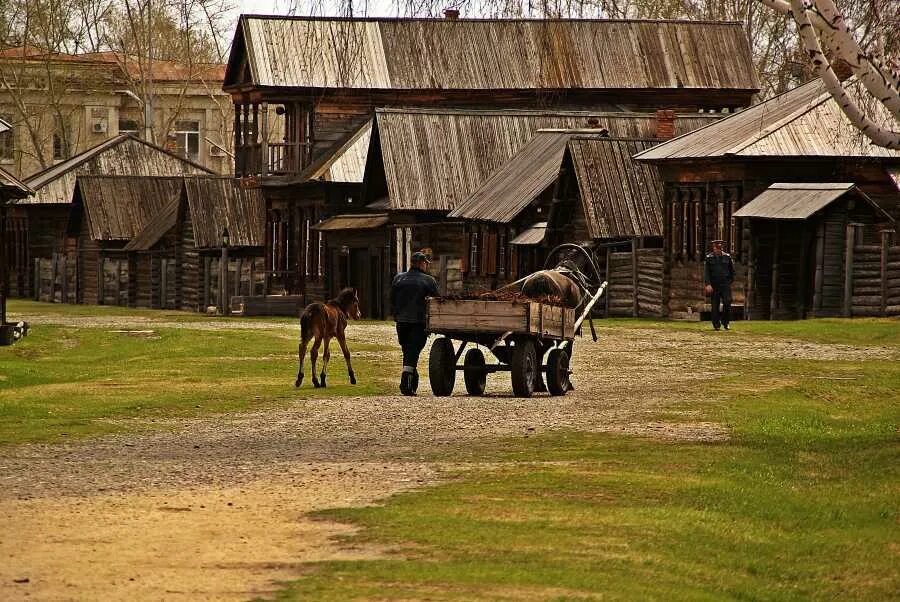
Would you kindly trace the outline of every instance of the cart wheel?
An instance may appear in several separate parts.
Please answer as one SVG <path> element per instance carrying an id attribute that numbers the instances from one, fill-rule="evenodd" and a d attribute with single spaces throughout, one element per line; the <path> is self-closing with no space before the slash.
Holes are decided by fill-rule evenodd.
<path id="1" fill-rule="evenodd" d="M 448 396 L 452 394 L 455 381 L 456 362 L 455 353 L 450 339 L 446 337 L 439 337 L 433 342 L 429 357 L 429 375 L 432 391 L 435 396 Z"/>
<path id="2" fill-rule="evenodd" d="M 486 386 L 486 381 L 487 373 L 483 371 L 466 369 L 464 372 L 464 380 L 467 393 L 471 395 L 480 396 L 484 394 Z M 485 357 L 481 350 L 474 348 L 467 351 L 464 360 L 464 368 L 475 367 L 483 368 L 486 364 Z"/>
<path id="3" fill-rule="evenodd" d="M 547 387 L 552 396 L 565 395 L 570 388 L 569 379 L 569 360 L 568 355 L 564 349 L 553 349 L 548 353 L 547 368 Z"/>
<path id="4" fill-rule="evenodd" d="M 526 340 L 517 342 L 513 350 L 511 366 L 511 376 L 513 392 L 518 397 L 531 397 L 534 391 L 536 377 L 539 367 L 534 342 L 530 340 Z"/>

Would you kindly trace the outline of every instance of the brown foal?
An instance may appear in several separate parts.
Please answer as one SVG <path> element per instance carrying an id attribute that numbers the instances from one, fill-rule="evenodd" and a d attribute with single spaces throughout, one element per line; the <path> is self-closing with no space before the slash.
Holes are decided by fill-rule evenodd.
<path id="1" fill-rule="evenodd" d="M 355 288 L 345 288 L 333 299 L 325 303 L 315 302 L 306 307 L 300 318 L 301 336 L 299 347 L 299 367 L 294 387 L 299 387 L 303 379 L 303 364 L 307 346 L 311 338 L 315 338 L 310 353 L 313 385 L 317 388 L 326 386 L 326 373 L 330 355 L 329 345 L 332 337 L 337 338 L 345 359 L 351 384 L 357 384 L 351 362 L 351 357 L 345 339 L 345 329 L 350 318 L 361 319 L 358 295 Z M 318 379 L 316 375 L 316 365 L 318 349 L 324 339 L 324 344 L 322 369 Z"/>

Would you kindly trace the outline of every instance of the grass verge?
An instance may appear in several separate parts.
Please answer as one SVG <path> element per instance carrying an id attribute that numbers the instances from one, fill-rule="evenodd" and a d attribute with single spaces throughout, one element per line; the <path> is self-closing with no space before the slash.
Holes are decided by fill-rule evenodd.
<path id="1" fill-rule="evenodd" d="M 652 599 L 685 600 L 724 599 L 892 599 L 900 589 L 900 504 L 900 367 L 889 361 L 761 361 L 746 363 L 740 376 L 730 376 L 708 384 L 699 418 L 729 425 L 732 439 L 718 443 L 673 442 L 598 434 L 569 433 L 494 442 L 455 451 L 443 459 L 483 463 L 445 484 L 392 497 L 383 506 L 322 512 L 321 517 L 353 523 L 363 528 L 351 543 L 376 543 L 393 551 L 376 560 L 309 565 L 306 577 L 286 585 L 278 600 L 533 600 Z M 820 336 L 842 343 L 863 341 L 869 325 L 852 323 Z M 785 326 L 786 337 L 815 336 L 802 327 Z M 778 324 L 747 336 L 779 336 Z"/>
<path id="2" fill-rule="evenodd" d="M 245 329 L 229 330 L 154 327 L 152 322 L 130 331 L 131 326 L 75 327 L 39 325 L 20 343 L 0 349 L 0 444 L 59 440 L 132 428 L 152 426 L 158 420 L 217 412 L 254 410 L 293 399 L 317 396 L 372 395 L 387 391 L 386 367 L 377 359 L 387 349 L 382 345 L 351 343 L 358 386 L 347 385 L 346 368 L 336 343 L 332 344 L 331 380 L 328 389 L 313 389 L 307 381 L 299 391 L 292 387 L 297 367 L 295 329 L 260 329 L 247 320 Z M 89 317 L 106 315 L 105 308 L 92 308 L 92 313 L 76 305 L 78 315 Z M 147 311 L 147 318 L 167 320 L 166 313 Z M 111 308 L 117 316 L 134 317 L 136 313 L 119 314 L 120 308 Z M 21 301 L 13 306 L 21 311 Z M 48 309 L 42 303 L 42 316 Z"/>

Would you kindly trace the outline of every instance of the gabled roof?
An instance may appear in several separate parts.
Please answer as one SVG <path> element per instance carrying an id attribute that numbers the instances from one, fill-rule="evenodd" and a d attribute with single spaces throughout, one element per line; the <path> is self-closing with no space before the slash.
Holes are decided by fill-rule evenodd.
<path id="1" fill-rule="evenodd" d="M 221 248 L 223 229 L 228 228 L 231 247 L 259 247 L 265 245 L 265 201 L 259 189 L 243 189 L 235 178 L 207 175 L 186 175 L 182 176 L 79 176 L 78 189 L 84 205 L 88 228 L 94 240 L 128 240 L 125 250 L 148 250 L 176 225 L 182 201 L 186 201 L 191 220 L 195 248 Z"/>
<path id="2" fill-rule="evenodd" d="M 639 163 L 630 158 L 636 153 L 658 144 L 658 140 L 590 137 L 576 136 L 569 141 L 567 148 L 573 163 L 580 196 L 589 232 L 592 238 L 618 238 L 662 236 L 663 186 L 657 170 L 654 166 Z"/>
<path id="3" fill-rule="evenodd" d="M 701 129 L 679 137 L 639 154 L 637 160 L 658 161 L 731 157 L 883 157 L 900 159 L 900 152 L 873 145 L 846 117 L 820 80 L 816 79 L 793 90 L 746 109 Z M 854 77 L 843 83 L 848 94 L 865 102 L 865 106 L 873 105 L 871 115 L 876 122 L 896 125 L 884 106 L 876 102 L 866 102 L 867 93 Z"/>
<path id="4" fill-rule="evenodd" d="M 888 221 L 894 221 L 891 217 L 852 183 L 774 183 L 736 212 L 733 217 L 773 219 L 784 220 L 805 220 L 848 193 L 853 192 L 867 202 L 880 217 Z"/>
<path id="5" fill-rule="evenodd" d="M 242 188 L 236 179 L 229 177 L 189 177 L 184 178 L 194 234 L 195 246 L 199 248 L 220 248 L 222 244 L 222 233 L 227 226 L 231 247 L 260 247 L 265 246 L 266 204 L 260 188 Z"/>
<path id="6" fill-rule="evenodd" d="M 106 176 L 80 176 L 77 181 L 78 195 L 84 206 L 88 229 L 93 240 L 103 241 L 130 240 L 140 232 L 168 205 L 180 196 L 182 188 L 182 179 L 177 177 L 161 178 Z"/>
<path id="7" fill-rule="evenodd" d="M 213 172 L 205 167 L 131 135 L 121 134 L 58 164 L 28 177 L 24 182 L 36 191 L 32 197 L 18 202 L 24 204 L 71 203 L 77 176 L 86 175 L 163 176 L 185 174 L 212 174 Z"/>
<path id="8" fill-rule="evenodd" d="M 657 125 L 655 114 L 611 112 L 495 111 L 423 109 L 378 109 L 366 171 L 367 185 L 375 172 L 374 166 L 379 161 L 383 162 L 391 210 L 414 210 L 449 211 L 471 196 L 498 169 L 537 135 L 538 130 L 551 128 L 569 130 L 587 127 L 606 128 L 611 136 L 627 138 L 653 138 Z M 715 117 L 692 114 L 676 118 L 676 133 L 689 131 L 707 123 Z M 478 201 L 489 205 L 495 201 L 483 195 Z M 598 122 L 589 126 L 589 118 Z"/>
<path id="9" fill-rule="evenodd" d="M 368 120 L 355 130 L 351 132 L 334 147 L 332 151 L 324 154 L 295 177 L 290 179 L 289 183 L 300 183 L 308 181 L 323 181 L 353 183 L 361 183 L 363 179 L 366 160 L 369 148 L 372 129 L 372 120 Z"/>
<path id="10" fill-rule="evenodd" d="M 283 17 L 242 15 L 238 24 L 225 77 L 225 86 L 248 84 L 263 87 L 377 89 L 509 90 L 514 89 L 687 89 L 756 90 L 760 89 L 745 34 L 740 23 L 728 22 L 553 19 L 542 20 L 520 19 L 398 19 Z"/>

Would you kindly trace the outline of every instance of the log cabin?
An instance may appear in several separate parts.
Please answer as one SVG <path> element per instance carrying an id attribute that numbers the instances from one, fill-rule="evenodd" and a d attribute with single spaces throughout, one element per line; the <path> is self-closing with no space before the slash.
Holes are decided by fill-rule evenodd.
<path id="1" fill-rule="evenodd" d="M 76 240 L 73 251 L 64 256 L 73 276 L 62 281 L 65 302 L 179 309 L 197 311 L 212 305 L 220 307 L 234 296 L 251 295 L 262 289 L 265 215 L 264 202 L 258 190 L 241 189 L 233 178 L 216 176 L 79 176 L 77 180 L 68 233 Z M 222 253 L 227 229 L 227 254 Z"/>
<path id="2" fill-rule="evenodd" d="M 897 180 L 900 152 L 875 146 L 848 121 L 820 80 L 816 80 L 697 130 L 638 153 L 634 159 L 657 166 L 664 184 L 663 246 L 665 257 L 664 305 L 668 316 L 696 319 L 709 308 L 702 289 L 703 260 L 712 239 L 724 239 L 739 273 L 733 289 L 736 311 L 751 319 L 792 318 L 839 313 L 846 315 L 883 315 L 898 311 L 900 281 L 892 271 L 897 253 L 891 232 L 900 207 L 900 188 Z M 768 207 L 770 202 L 786 207 L 808 197 L 803 210 L 782 219 Z M 854 78 L 843 82 L 848 93 L 864 102 L 866 92 Z M 874 119 L 890 124 L 890 117 L 877 102 Z M 867 257 L 868 266 L 854 271 L 854 258 Z M 854 281 L 854 274 L 866 274 L 862 281 Z"/>
<path id="3" fill-rule="evenodd" d="M 65 264 L 65 253 L 74 251 L 75 240 L 67 240 L 67 231 L 77 178 L 82 175 L 127 175 L 160 176 L 184 174 L 211 174 L 207 168 L 125 133 L 106 141 L 82 153 L 27 178 L 25 183 L 34 190 L 34 194 L 12 203 L 7 228 L 14 245 L 10 253 L 9 287 L 13 296 L 63 301 L 62 283 L 67 280 L 63 273 L 70 271 L 69 277 L 74 278 L 73 266 Z M 67 287 L 66 294 L 74 293 L 74 289 Z"/>
<path id="4" fill-rule="evenodd" d="M 323 230 L 311 229 L 320 220 L 347 212 L 339 197 L 358 198 L 362 187 L 333 186 L 321 177 L 317 186 L 309 186 L 309 166 L 344 155 L 350 146 L 368 150 L 355 135 L 371 120 L 375 129 L 389 116 L 376 116 L 376 109 L 402 108 L 565 111 L 649 113 L 661 108 L 687 113 L 730 111 L 750 104 L 759 87 L 746 38 L 739 23 L 623 20 L 370 19 L 346 18 L 268 17 L 243 15 L 238 23 L 223 85 L 234 101 L 235 175 L 264 189 L 268 209 L 267 291 L 319 297 L 330 287 L 326 274 L 310 272 L 308 266 L 321 266 L 326 273 L 336 262 L 321 259 Z M 465 181 L 469 191 L 476 174 L 482 177 L 500 164 L 478 165 L 482 157 L 458 155 L 466 146 L 462 140 L 456 154 L 443 156 L 442 174 Z M 420 233 L 431 222 L 435 237 L 451 235 L 444 220 L 453 200 L 439 197 L 427 200 L 415 219 Z M 388 208 L 394 232 L 385 255 L 401 266 L 406 247 L 419 244 L 406 224 L 393 222 L 411 217 Z M 452 289 L 462 282 L 460 264 L 442 266 Z M 386 204 L 388 196 L 372 198 L 367 177 L 367 204 Z M 414 154 L 430 152 L 426 147 L 407 147 Z M 503 161 L 516 151 L 516 146 L 506 151 Z"/>

